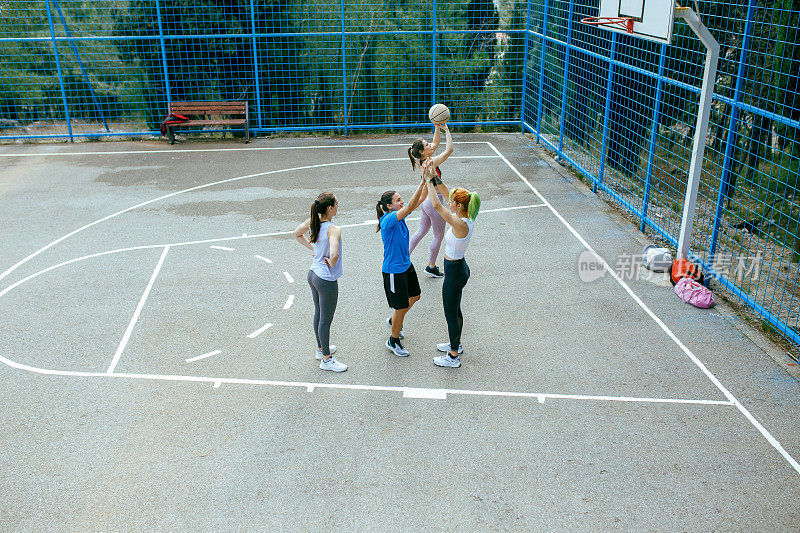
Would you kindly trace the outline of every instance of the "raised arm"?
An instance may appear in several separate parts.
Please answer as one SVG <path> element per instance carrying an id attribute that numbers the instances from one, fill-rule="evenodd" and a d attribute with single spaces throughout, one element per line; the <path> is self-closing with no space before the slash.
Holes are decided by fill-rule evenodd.
<path id="1" fill-rule="evenodd" d="M 434 186 L 431 180 L 433 172 L 426 169 L 425 180 L 431 202 L 431 204 L 444 220 L 453 227 L 454 235 L 458 238 L 462 238 L 466 236 L 469 230 L 467 224 L 448 209 L 443 206 L 439 199 Z"/>
<path id="2" fill-rule="evenodd" d="M 427 189 L 425 186 L 425 180 L 423 179 L 409 201 L 404 207 L 397 211 L 397 219 L 401 220 L 404 218 L 421 204 L 424 200 L 427 194 Z"/>
<path id="3" fill-rule="evenodd" d="M 431 164 L 434 166 L 439 166 L 452 154 L 453 150 L 453 145 L 452 136 L 448 126 L 446 124 L 442 124 L 437 127 L 437 132 L 434 138 L 436 140 L 438 137 L 439 129 L 443 129 L 445 133 L 446 141 L 446 147 L 444 152 L 431 158 Z"/>
<path id="4" fill-rule="evenodd" d="M 440 127 L 439 125 L 435 125 L 435 131 L 433 139 L 431 145 L 434 152 L 438 147 L 440 143 Z"/>
<path id="5" fill-rule="evenodd" d="M 310 227 L 310 218 L 299 224 L 293 232 L 292 235 L 298 242 L 307 248 L 313 251 L 314 249 L 312 244 L 308 240 L 305 235 L 309 231 Z"/>
<path id="6" fill-rule="evenodd" d="M 338 261 L 340 256 L 339 253 L 341 233 L 341 228 L 337 226 L 331 225 L 328 229 L 328 233 L 330 256 L 324 259 L 329 267 L 333 268 Z"/>

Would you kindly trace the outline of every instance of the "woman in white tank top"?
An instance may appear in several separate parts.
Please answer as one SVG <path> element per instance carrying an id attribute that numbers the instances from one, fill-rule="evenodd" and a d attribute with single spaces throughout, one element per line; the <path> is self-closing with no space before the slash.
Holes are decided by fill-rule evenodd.
<path id="1" fill-rule="evenodd" d="M 444 281 L 442 288 L 442 299 L 448 330 L 449 342 L 437 344 L 437 349 L 447 354 L 433 359 L 437 366 L 457 368 L 461 365 L 459 354 L 462 353 L 461 336 L 463 325 L 463 317 L 460 304 L 463 290 L 470 276 L 470 271 L 465 259 L 465 253 L 472 238 L 474 223 L 480 208 L 480 199 L 478 195 L 463 188 L 456 188 L 451 191 L 449 201 L 449 210 L 443 206 L 435 193 L 433 181 L 434 168 L 428 165 L 425 169 L 425 177 L 432 205 L 450 227 L 445 235 Z"/>
<path id="2" fill-rule="evenodd" d="M 336 351 L 336 346 L 329 343 L 331 325 L 338 300 L 338 280 L 342 273 L 342 258 L 341 228 L 335 225 L 331 221 L 338 211 L 338 201 L 332 192 L 322 192 L 312 204 L 310 216 L 294 230 L 293 237 L 302 245 L 315 253 L 307 277 L 315 307 L 313 326 L 317 344 L 316 360 L 320 360 L 319 368 L 340 373 L 349 368 L 331 355 Z"/>

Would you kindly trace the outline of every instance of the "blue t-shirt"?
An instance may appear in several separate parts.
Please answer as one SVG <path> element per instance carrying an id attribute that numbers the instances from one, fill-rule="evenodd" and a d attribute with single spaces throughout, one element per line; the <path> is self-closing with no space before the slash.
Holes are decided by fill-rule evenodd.
<path id="1" fill-rule="evenodd" d="M 407 226 L 405 220 L 398 220 L 397 216 L 397 212 L 393 211 L 382 216 L 380 220 L 381 235 L 384 247 L 384 258 L 382 271 L 386 273 L 402 273 L 409 269 L 411 265 L 409 250 L 409 231 Z"/>

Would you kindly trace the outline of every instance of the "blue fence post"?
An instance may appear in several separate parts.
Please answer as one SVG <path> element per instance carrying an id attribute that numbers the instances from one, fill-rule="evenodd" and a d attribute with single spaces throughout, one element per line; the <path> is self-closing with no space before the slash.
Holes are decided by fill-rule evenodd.
<path id="1" fill-rule="evenodd" d="M 573 10 L 574 2 L 569 2 L 566 45 L 565 49 L 564 72 L 562 84 L 562 97 L 560 111 L 558 152 L 563 155 L 563 142 L 567 95 L 568 83 L 569 62 L 570 56 Z"/>
<path id="2" fill-rule="evenodd" d="M 544 75 L 546 59 L 546 45 L 547 23 L 549 4 L 549 0 L 544 0 L 541 45 L 541 51 L 540 72 L 537 117 L 536 127 L 537 143 L 538 143 L 541 136 L 542 105 L 543 101 L 544 81 Z"/>
<path id="3" fill-rule="evenodd" d="M 435 104 L 437 100 L 436 99 L 437 87 L 436 83 L 437 79 L 437 1 L 433 0 L 432 6 L 433 10 L 432 31 L 432 100 L 431 105 Z"/>
<path id="4" fill-rule="evenodd" d="M 650 135 L 648 158 L 646 170 L 645 185 L 644 189 L 640 231 L 644 232 L 646 226 L 653 167 L 653 162 L 656 149 L 656 142 L 658 130 L 659 113 L 663 88 L 663 78 L 667 48 L 667 44 L 662 44 L 659 61 L 659 66 L 656 92 L 653 111 Z"/>
<path id="5" fill-rule="evenodd" d="M 743 80 L 746 66 L 750 36 L 755 8 L 755 0 L 749 0 L 746 22 L 741 48 L 740 58 L 733 99 L 725 152 L 720 177 L 720 184 L 714 218 L 714 222 L 709 244 L 709 262 L 711 262 L 716 250 L 721 222 L 724 199 L 727 194 L 727 183 L 730 171 L 738 112 L 738 104 L 740 100 Z"/>
<path id="6" fill-rule="evenodd" d="M 345 19 L 345 4 L 344 0 L 341 0 L 341 44 L 342 66 L 342 76 L 343 98 L 343 115 L 345 131 L 345 135 L 348 135 L 348 122 L 347 97 L 347 82 L 346 51 Z"/>
<path id="7" fill-rule="evenodd" d="M 159 33 L 160 45 L 162 60 L 164 79 L 167 103 L 171 104 L 171 89 L 169 79 L 164 34 L 160 6 L 160 0 L 156 0 L 156 7 Z"/>
<path id="8" fill-rule="evenodd" d="M 51 37 L 60 85 L 62 100 L 66 117 L 70 142 L 74 142 L 73 134 L 71 125 L 71 121 L 65 89 L 57 44 L 55 37 L 55 35 L 50 4 L 50 0 L 46 0 L 45 3 Z"/>
<path id="9" fill-rule="evenodd" d="M 522 91 L 521 97 L 520 118 L 522 134 L 525 132 L 525 112 L 527 83 L 528 59 L 529 45 L 529 26 L 530 16 L 531 0 L 527 0 L 525 29 L 524 40 L 524 53 L 522 77 L 522 83 L 521 87 Z"/>
<path id="10" fill-rule="evenodd" d="M 605 103 L 603 124 L 600 159 L 597 181 L 593 185 L 593 192 L 597 194 L 597 186 L 603 182 L 607 143 L 608 125 L 610 118 L 610 107 L 614 69 L 614 60 L 617 37 L 617 33 L 612 31 L 609 61 L 609 66 L 606 89 L 606 98 Z"/>
<path id="11" fill-rule="evenodd" d="M 260 92 L 260 71 L 258 59 L 257 46 L 256 31 L 255 16 L 254 1 L 250 0 L 251 22 L 253 57 L 254 79 L 255 84 L 256 106 L 257 120 L 258 128 L 262 128 L 262 118 Z"/>
<path id="12" fill-rule="evenodd" d="M 72 36 L 60 6 L 57 0 L 51 0 L 58 14 L 61 21 L 70 46 L 75 56 L 87 86 L 89 89 L 94 106 L 102 121 L 107 132 L 111 132 L 104 115 L 102 107 L 99 102 L 93 87 L 90 81 L 89 75 L 84 66 L 79 52 L 73 41 Z"/>

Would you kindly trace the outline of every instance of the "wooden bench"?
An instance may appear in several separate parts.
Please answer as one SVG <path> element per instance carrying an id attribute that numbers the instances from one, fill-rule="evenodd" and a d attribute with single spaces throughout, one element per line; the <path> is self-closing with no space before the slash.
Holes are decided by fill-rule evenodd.
<path id="1" fill-rule="evenodd" d="M 248 101 L 195 101 L 193 102 L 170 102 L 169 107 L 169 113 L 186 116 L 189 120 L 179 124 L 167 125 L 167 134 L 170 144 L 174 144 L 174 129 L 195 126 L 244 126 L 245 142 L 249 142 Z"/>

